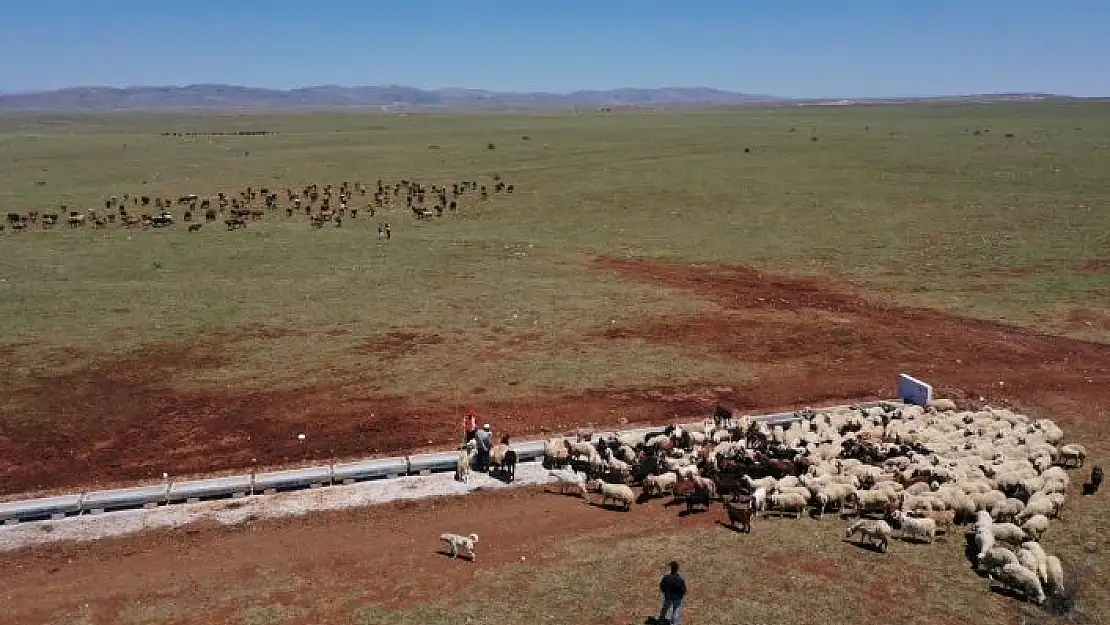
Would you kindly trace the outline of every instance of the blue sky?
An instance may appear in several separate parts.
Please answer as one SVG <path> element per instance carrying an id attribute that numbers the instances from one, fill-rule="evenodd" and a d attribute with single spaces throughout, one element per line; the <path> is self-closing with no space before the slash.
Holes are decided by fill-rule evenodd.
<path id="1" fill-rule="evenodd" d="M 359 0 L 0 0 L 0 18 L 6 27 L 0 41 L 0 91 L 11 92 L 88 85 L 109 86 L 226 83 L 282 88 L 322 84 L 358 85 L 401 84 L 425 88 L 454 86 L 519 91 L 558 91 L 614 87 L 702 86 L 789 97 L 841 97 L 1035 91 L 1088 96 L 1110 96 L 1110 0 L 912 0 L 614 1 Z"/>

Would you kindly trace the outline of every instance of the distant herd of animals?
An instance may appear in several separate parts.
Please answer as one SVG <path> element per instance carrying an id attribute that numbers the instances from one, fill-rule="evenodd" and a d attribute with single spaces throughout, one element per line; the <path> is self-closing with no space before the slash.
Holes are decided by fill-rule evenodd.
<path id="1" fill-rule="evenodd" d="M 62 223 L 71 228 L 120 226 L 130 229 L 167 228 L 177 224 L 176 211 L 190 233 L 199 231 L 204 223 L 222 221 L 228 231 L 246 227 L 249 221 L 262 219 L 271 214 L 284 214 L 285 218 L 304 217 L 311 228 L 342 227 L 344 219 L 356 219 L 361 214 L 373 217 L 379 212 L 404 205 L 416 219 L 430 219 L 457 212 L 467 200 L 488 200 L 491 194 L 514 194 L 515 185 L 506 183 L 497 173 L 489 186 L 470 180 L 440 185 L 405 179 L 391 183 L 378 179 L 375 184 L 341 182 L 340 186 L 310 184 L 297 189 L 246 188 L 232 195 L 221 191 L 212 196 L 188 194 L 175 198 L 127 194 L 105 198 L 103 209 L 78 210 L 63 204 L 58 211 L 8 212 L 5 224 L 0 222 L 0 232 L 9 227 L 13 233 L 35 227 L 47 231 Z M 379 223 L 379 234 L 384 230 Z"/>

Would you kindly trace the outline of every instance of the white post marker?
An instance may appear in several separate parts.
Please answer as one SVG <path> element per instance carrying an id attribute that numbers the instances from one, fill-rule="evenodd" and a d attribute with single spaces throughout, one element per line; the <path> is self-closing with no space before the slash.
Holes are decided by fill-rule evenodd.
<path id="1" fill-rule="evenodd" d="M 897 389 L 898 397 L 904 402 L 908 404 L 914 404 L 926 407 L 930 405 L 933 399 L 933 388 L 929 384 L 903 373 L 898 376 Z"/>

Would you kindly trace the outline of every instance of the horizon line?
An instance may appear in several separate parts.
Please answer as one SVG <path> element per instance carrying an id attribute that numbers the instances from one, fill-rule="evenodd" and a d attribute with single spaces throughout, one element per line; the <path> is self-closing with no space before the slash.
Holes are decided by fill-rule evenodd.
<path id="1" fill-rule="evenodd" d="M 224 87 L 286 93 L 315 89 L 331 88 L 336 89 L 401 88 L 424 92 L 464 91 L 504 95 L 535 95 L 568 96 L 583 93 L 606 93 L 622 91 L 705 90 L 725 94 L 788 101 L 827 100 L 865 100 L 907 98 L 944 98 L 986 96 L 1037 96 L 1082 99 L 1106 99 L 1109 95 L 1079 96 L 1070 94 L 1039 91 L 1018 91 L 872 95 L 848 96 L 844 95 L 797 97 L 739 91 L 703 85 L 626 86 L 602 88 L 582 88 L 566 91 L 522 90 L 501 90 L 478 87 L 445 86 L 441 87 L 419 87 L 399 83 L 346 85 L 331 83 L 310 84 L 292 87 L 275 87 L 235 83 L 209 82 L 179 84 L 144 84 L 112 85 L 79 84 L 62 87 L 11 91 L 0 90 L 0 96 L 31 96 L 77 90 L 112 90 L 121 91 L 147 89 L 184 89 L 200 87 Z"/>

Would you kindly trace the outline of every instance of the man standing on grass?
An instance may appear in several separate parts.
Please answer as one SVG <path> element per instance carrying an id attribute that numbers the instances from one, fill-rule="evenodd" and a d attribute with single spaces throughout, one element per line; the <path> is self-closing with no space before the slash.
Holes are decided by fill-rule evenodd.
<path id="1" fill-rule="evenodd" d="M 685 581 L 679 573 L 679 565 L 677 561 L 670 561 L 670 573 L 662 577 L 659 588 L 663 596 L 662 606 L 658 621 L 665 624 L 680 625 L 681 607 L 687 589 Z M 668 611 L 671 615 L 668 620 Z"/>

